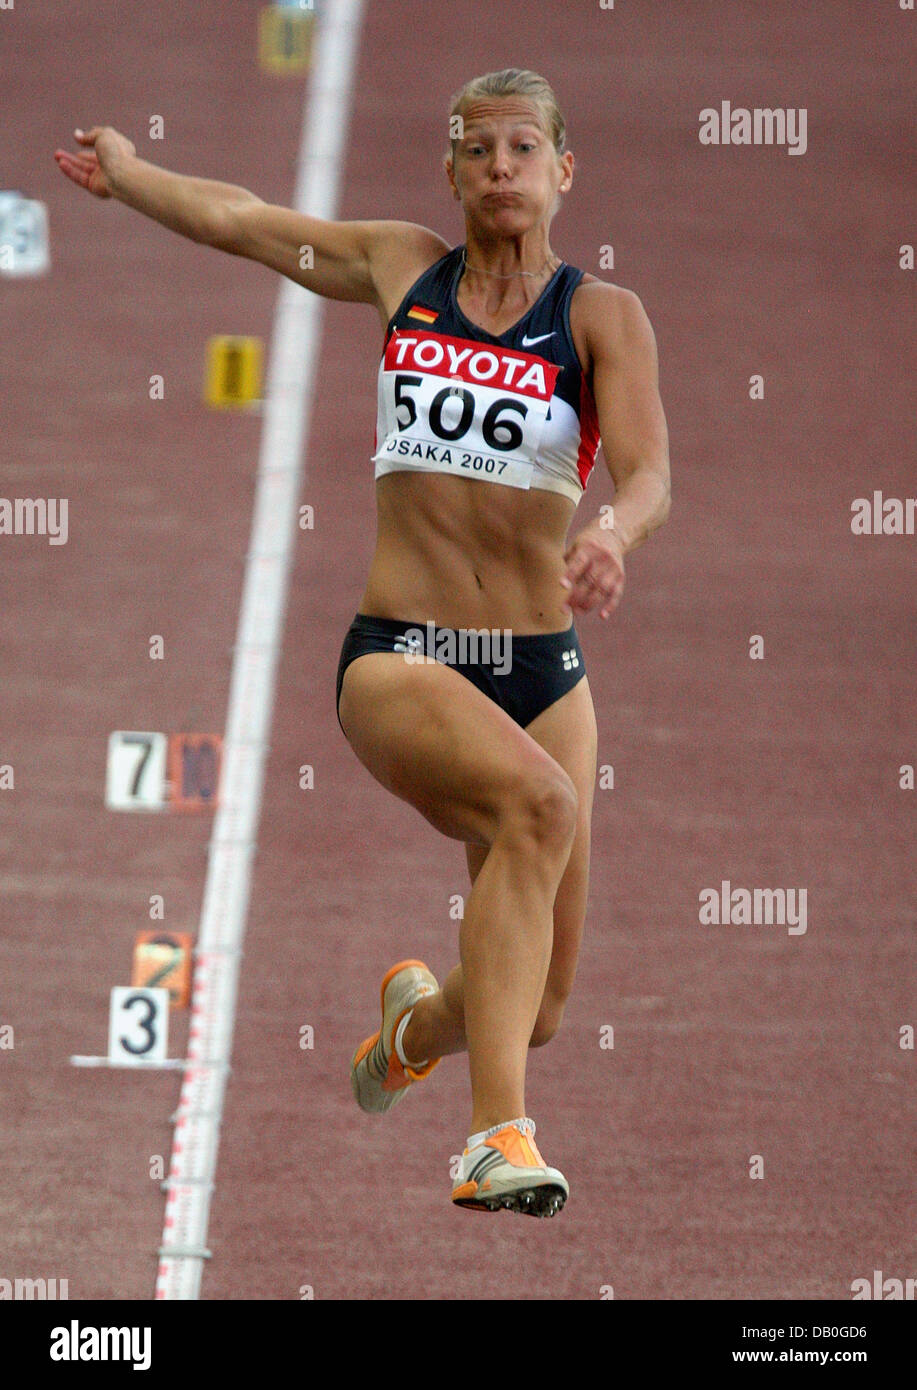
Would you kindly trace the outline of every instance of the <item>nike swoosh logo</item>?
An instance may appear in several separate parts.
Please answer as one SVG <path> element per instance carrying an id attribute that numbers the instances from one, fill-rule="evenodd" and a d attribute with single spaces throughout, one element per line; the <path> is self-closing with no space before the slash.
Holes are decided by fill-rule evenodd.
<path id="1" fill-rule="evenodd" d="M 553 331 L 550 333 L 533 338 L 529 338 L 523 335 L 521 342 L 524 347 L 532 346 L 555 335 Z"/>

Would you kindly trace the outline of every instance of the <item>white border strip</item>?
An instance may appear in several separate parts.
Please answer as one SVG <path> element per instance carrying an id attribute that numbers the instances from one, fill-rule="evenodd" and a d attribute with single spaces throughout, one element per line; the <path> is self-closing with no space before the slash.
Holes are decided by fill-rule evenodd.
<path id="1" fill-rule="evenodd" d="M 317 370 L 322 298 L 285 279 L 279 296 L 272 335 L 255 507 L 233 663 L 223 750 L 223 774 L 211 841 L 197 946 L 187 1063 L 177 1111 L 155 1297 L 162 1300 L 197 1300 L 204 1260 L 208 1258 L 207 1230 L 236 1008 L 239 960 L 249 904 L 251 869 L 260 815 L 263 781 L 289 578 L 297 535 L 298 503 L 305 470 L 301 456 L 310 421 Z M 298 163 L 294 207 L 324 220 L 335 216 L 364 0 L 325 0 L 318 13 Z"/>

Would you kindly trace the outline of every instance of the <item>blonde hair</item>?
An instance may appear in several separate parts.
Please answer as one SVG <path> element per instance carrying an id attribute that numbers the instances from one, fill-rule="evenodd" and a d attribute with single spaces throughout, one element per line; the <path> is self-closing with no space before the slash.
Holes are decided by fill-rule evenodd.
<path id="1" fill-rule="evenodd" d="M 530 70 L 510 68 L 472 78 L 453 96 L 450 112 L 450 118 L 461 114 L 467 103 L 484 98 L 518 96 L 531 99 L 539 109 L 544 127 L 552 142 L 558 156 L 564 153 L 566 126 L 553 90 L 545 78 Z M 451 138 L 451 151 L 454 163 L 458 139 Z"/>

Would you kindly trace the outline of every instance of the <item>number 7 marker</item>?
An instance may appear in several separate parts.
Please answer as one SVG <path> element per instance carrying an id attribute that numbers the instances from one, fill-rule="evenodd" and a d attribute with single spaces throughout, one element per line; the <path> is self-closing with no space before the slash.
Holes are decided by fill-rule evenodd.
<path id="1" fill-rule="evenodd" d="M 151 811 L 164 809 L 166 797 L 166 773 L 168 741 L 164 733 L 115 731 L 109 737 L 105 800 L 106 807 L 113 810 Z"/>

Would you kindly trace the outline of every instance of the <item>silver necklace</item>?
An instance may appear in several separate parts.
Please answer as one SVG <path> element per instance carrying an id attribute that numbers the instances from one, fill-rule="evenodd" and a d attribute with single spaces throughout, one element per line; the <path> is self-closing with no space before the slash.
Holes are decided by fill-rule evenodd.
<path id="1" fill-rule="evenodd" d="M 462 253 L 462 260 L 465 267 L 475 272 L 503 279 L 515 278 L 517 276 L 526 276 L 532 278 L 537 278 L 544 273 L 544 269 L 549 265 L 550 258 L 547 258 L 542 268 L 537 272 L 522 271 L 513 272 L 508 275 L 504 275 L 481 268 L 475 267 L 471 267 L 467 262 L 465 249 L 463 246 Z"/>

